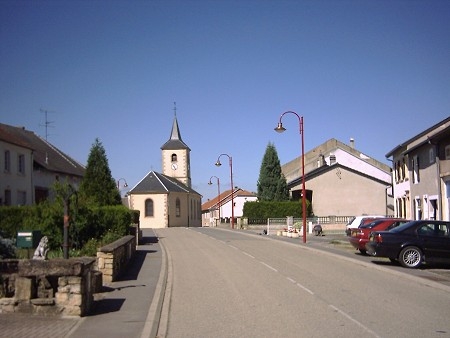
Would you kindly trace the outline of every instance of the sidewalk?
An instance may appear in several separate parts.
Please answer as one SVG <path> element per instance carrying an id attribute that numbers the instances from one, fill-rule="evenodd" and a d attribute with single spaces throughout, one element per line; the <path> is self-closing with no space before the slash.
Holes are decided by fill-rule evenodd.
<path id="1" fill-rule="evenodd" d="M 37 315 L 15 313 L 11 314 L 0 314 L 0 338 L 36 338 L 40 337 L 51 338 L 90 338 L 107 337 L 148 338 L 156 335 L 165 283 L 166 273 L 166 257 L 152 229 L 143 229 L 143 238 L 137 249 L 135 257 L 128 270 L 119 280 L 103 287 L 105 292 L 95 295 L 95 303 L 90 315 L 83 317 L 45 317 Z"/>

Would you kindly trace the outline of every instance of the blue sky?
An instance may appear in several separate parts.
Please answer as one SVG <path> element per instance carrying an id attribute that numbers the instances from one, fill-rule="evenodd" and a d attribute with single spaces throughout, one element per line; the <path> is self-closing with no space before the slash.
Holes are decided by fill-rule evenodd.
<path id="1" fill-rule="evenodd" d="M 45 116 L 40 109 L 49 111 L 48 141 L 85 165 L 91 148 L 97 136 L 105 148 L 113 177 L 125 179 L 132 188 L 151 170 L 161 171 L 161 146 L 169 139 L 176 101 L 178 120 L 183 140 L 191 149 L 192 186 L 206 199 L 216 196 L 217 185 L 207 185 L 211 176 L 220 177 L 222 191 L 230 187 L 227 157 L 220 158 L 224 164 L 219 168 L 213 165 L 222 152 L 233 157 L 234 185 L 255 192 L 263 155 L 269 142 L 274 143 L 282 164 L 300 156 L 301 150 L 298 119 L 292 113 L 283 117 L 286 133 L 278 134 L 273 130 L 283 112 L 291 110 L 304 117 L 305 152 L 333 137 L 348 144 L 350 138 L 355 138 L 355 147 L 369 156 L 389 164 L 384 155 L 397 145 L 450 115 L 450 1 L 343 1 L 246 1 L 189 1 L 81 1 L 0 1 L 0 122 L 25 127 L 45 137 Z"/>

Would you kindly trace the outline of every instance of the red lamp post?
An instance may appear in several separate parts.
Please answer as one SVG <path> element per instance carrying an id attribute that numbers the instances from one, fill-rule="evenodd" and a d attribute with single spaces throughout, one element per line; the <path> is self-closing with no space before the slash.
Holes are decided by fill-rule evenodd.
<path id="1" fill-rule="evenodd" d="M 280 133 L 284 132 L 286 130 L 283 126 L 281 121 L 285 114 L 292 114 L 296 115 L 299 121 L 299 131 L 301 135 L 301 156 L 302 178 L 302 207 L 303 229 L 303 242 L 306 243 L 306 200 L 305 177 L 304 153 L 304 135 L 303 120 L 303 116 L 300 116 L 296 113 L 292 111 L 288 111 L 281 114 L 277 127 L 273 129 Z"/>
<path id="2" fill-rule="evenodd" d="M 218 158 L 216 163 L 214 164 L 217 166 L 221 166 L 220 159 L 221 156 L 227 156 L 229 159 L 230 172 L 231 190 L 231 214 L 232 212 L 231 221 L 231 228 L 234 229 L 234 195 L 233 176 L 232 161 L 232 157 L 227 154 L 220 154 Z"/>

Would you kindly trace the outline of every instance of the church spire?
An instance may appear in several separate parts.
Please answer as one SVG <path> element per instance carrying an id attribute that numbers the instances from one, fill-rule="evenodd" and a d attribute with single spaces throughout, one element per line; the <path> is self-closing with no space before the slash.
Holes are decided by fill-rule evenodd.
<path id="1" fill-rule="evenodd" d="M 188 149 L 190 150 L 188 146 L 183 142 L 178 124 L 176 113 L 176 102 L 174 102 L 174 118 L 170 137 L 168 141 L 160 148 L 163 149 Z"/>

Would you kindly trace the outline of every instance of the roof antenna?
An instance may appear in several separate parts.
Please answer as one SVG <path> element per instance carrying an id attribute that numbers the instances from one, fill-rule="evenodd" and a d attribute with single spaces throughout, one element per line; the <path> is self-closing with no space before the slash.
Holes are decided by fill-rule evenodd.
<path id="1" fill-rule="evenodd" d="M 54 126 L 50 125 L 55 122 L 53 121 L 49 121 L 48 118 L 48 113 L 54 113 L 54 111 L 49 111 L 41 108 L 40 111 L 41 113 L 45 113 L 45 121 L 44 125 L 41 124 L 40 126 L 45 126 L 45 140 L 48 141 L 48 135 L 49 137 L 48 128 L 51 127 L 53 128 Z"/>
<path id="2" fill-rule="evenodd" d="M 174 115 L 176 118 L 176 103 L 174 100 Z"/>

